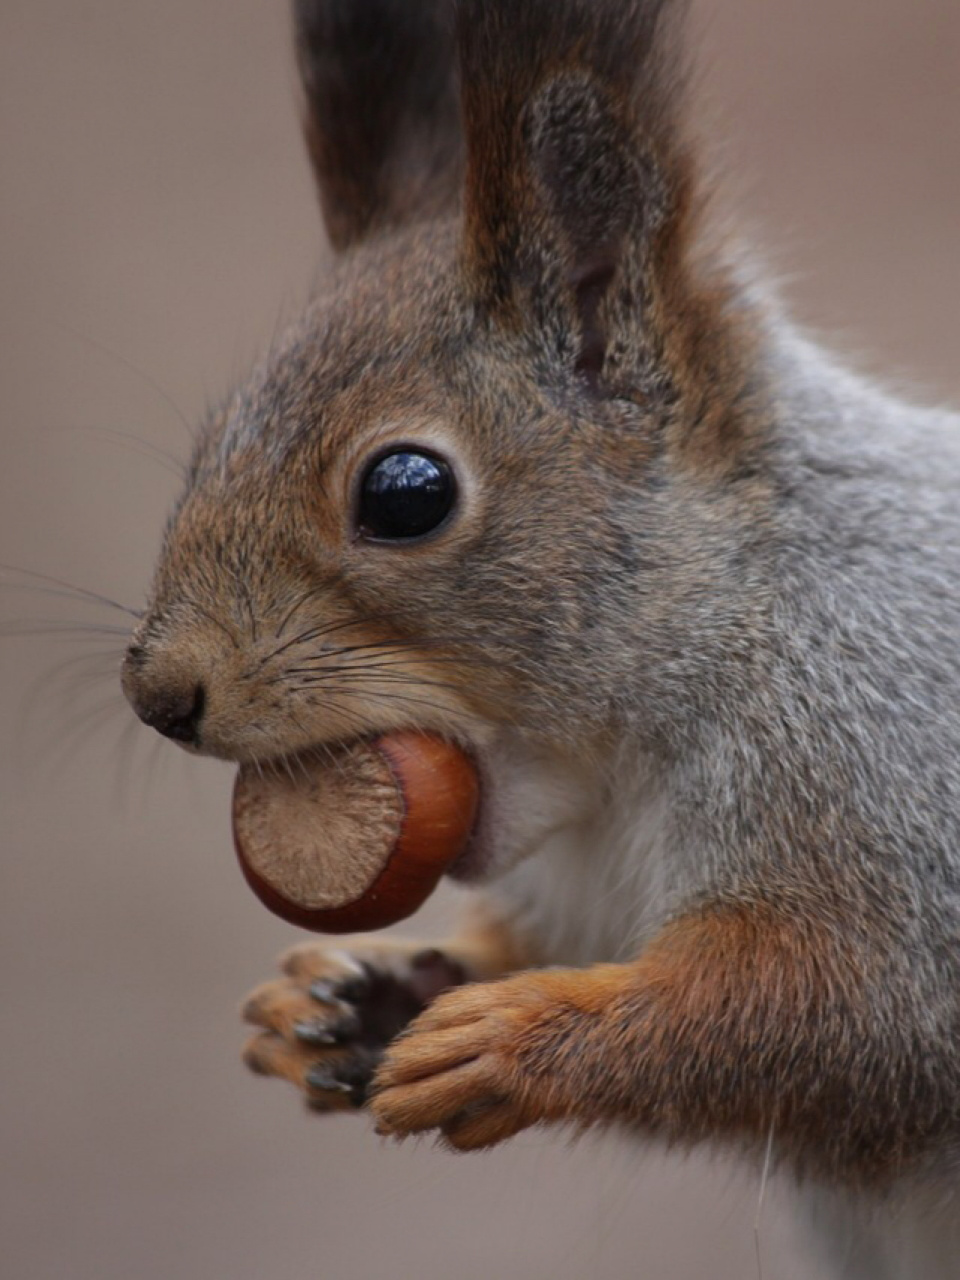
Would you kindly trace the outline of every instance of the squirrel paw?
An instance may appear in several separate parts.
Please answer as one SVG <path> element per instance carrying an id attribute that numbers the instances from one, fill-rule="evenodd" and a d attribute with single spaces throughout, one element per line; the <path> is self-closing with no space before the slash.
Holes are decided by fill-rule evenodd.
<path id="1" fill-rule="evenodd" d="M 261 1030 L 245 1046 L 244 1061 L 254 1073 L 287 1079 L 301 1089 L 310 1108 L 321 1113 L 362 1108 L 367 1101 L 374 1073 L 387 1045 L 415 1018 L 440 991 L 464 981 L 463 967 L 442 952 L 413 943 L 356 938 L 333 947 L 308 942 L 291 950 L 280 960 L 284 978 L 262 984 L 249 995 L 242 1010 L 244 1020 Z"/>
<path id="2" fill-rule="evenodd" d="M 565 1004 L 554 973 L 527 973 L 501 981 L 471 985 L 441 997 L 389 1048 L 377 1070 L 370 1105 L 379 1133 L 399 1138 L 436 1129 L 445 1145 L 460 1151 L 488 1148 L 539 1122 L 565 1118 L 565 1110 L 558 1102 L 552 1070 L 539 1071 L 534 1066 L 555 1038 L 554 1032 L 567 1023 Z"/>

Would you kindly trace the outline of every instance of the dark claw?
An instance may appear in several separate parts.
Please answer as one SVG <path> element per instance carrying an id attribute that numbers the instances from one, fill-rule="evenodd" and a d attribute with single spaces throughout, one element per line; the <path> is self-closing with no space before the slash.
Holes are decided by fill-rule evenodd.
<path id="1" fill-rule="evenodd" d="M 367 1098 L 368 1080 L 368 1067 L 346 1062 L 330 1066 L 320 1065 L 310 1068 L 306 1075 L 307 1082 L 310 1087 L 321 1092 L 348 1095 L 352 1105 L 358 1108 L 363 1106 Z"/>
<path id="2" fill-rule="evenodd" d="M 305 1044 L 312 1046 L 330 1046 L 335 1045 L 339 1042 L 325 1021 L 318 1019 L 314 1021 L 297 1022 L 294 1027 L 294 1032 L 298 1040 Z"/>
<path id="3" fill-rule="evenodd" d="M 350 1093 L 353 1087 L 345 1081 L 338 1079 L 331 1067 L 324 1065 L 315 1065 L 308 1070 L 306 1074 L 307 1083 L 312 1088 L 323 1092 Z"/>
<path id="4" fill-rule="evenodd" d="M 360 1003 L 369 997 L 374 986 L 373 975 L 366 967 L 363 974 L 351 974 L 335 979 L 317 979 L 310 985 L 310 994 L 319 1001 L 326 1004 L 353 1003 Z"/>
<path id="5" fill-rule="evenodd" d="M 318 1001 L 325 1004 L 334 1004 L 338 1003 L 338 999 L 335 989 L 335 984 L 327 979 L 319 979 L 314 981 L 310 984 L 309 991 L 311 996 Z"/>
<path id="6" fill-rule="evenodd" d="M 297 1023 L 294 1028 L 295 1035 L 303 1043 L 313 1046 L 326 1046 L 341 1045 L 357 1038 L 362 1028 L 361 1018 L 357 1012 L 345 1007 L 332 1022 L 322 1018 Z"/>

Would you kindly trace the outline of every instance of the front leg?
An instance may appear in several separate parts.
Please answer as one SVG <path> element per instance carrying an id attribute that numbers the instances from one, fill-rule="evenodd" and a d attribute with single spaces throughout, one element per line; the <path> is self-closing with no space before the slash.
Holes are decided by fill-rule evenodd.
<path id="1" fill-rule="evenodd" d="M 929 1069 L 923 1071 L 917 1026 L 904 1023 L 894 977 L 882 958 L 848 944 L 849 932 L 752 905 L 721 906 L 690 915 L 665 929 L 635 964 L 522 973 L 504 981 L 446 993 L 391 1047 L 378 1071 L 371 1106 L 381 1132 L 398 1136 L 435 1130 L 456 1150 L 488 1147 L 532 1125 L 565 1120 L 580 1126 L 620 1121 L 671 1140 L 732 1139 L 762 1149 L 771 1134 L 797 1165 L 853 1183 L 876 1182 L 893 1176 L 942 1134 L 951 1110 L 949 1096 L 937 1096 Z"/>

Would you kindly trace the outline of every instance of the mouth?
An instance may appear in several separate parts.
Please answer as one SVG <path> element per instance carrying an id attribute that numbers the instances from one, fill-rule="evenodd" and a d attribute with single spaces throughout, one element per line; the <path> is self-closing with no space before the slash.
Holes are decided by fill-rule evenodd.
<path id="1" fill-rule="evenodd" d="M 340 932 L 384 927 L 408 916 L 430 896 L 443 875 L 467 884 L 481 876 L 486 862 L 484 854 L 481 769 L 474 754 L 447 740 L 412 731 L 393 731 L 380 737 L 306 751 L 268 764 L 240 766 L 233 801 L 234 840 L 240 864 L 248 883 L 267 906 L 293 923 L 323 932 Z"/>

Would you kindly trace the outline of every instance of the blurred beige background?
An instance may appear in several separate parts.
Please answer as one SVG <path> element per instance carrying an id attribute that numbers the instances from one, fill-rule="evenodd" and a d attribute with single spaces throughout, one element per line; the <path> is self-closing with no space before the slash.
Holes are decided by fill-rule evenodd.
<path id="1" fill-rule="evenodd" d="M 381 1146 L 362 1120 L 325 1121 L 303 1115 L 292 1092 L 241 1070 L 236 1002 L 292 937 L 247 892 L 231 860 L 227 815 L 230 769 L 193 762 L 133 724 L 114 686 L 119 634 L 2 637 L 0 947 L 4 1047 L 0 1052 L 0 1274 L 4 1280 L 307 1280 L 621 1280 L 754 1280 L 758 1177 L 721 1163 L 638 1155 L 617 1140 L 577 1146 L 536 1135 L 481 1159 Z M 207 400 L 223 393 L 307 292 L 325 251 L 298 136 L 285 0 L 4 0 L 0 6 L 0 559 L 139 605 L 164 515 L 178 487 L 167 453 L 181 460 Z M 960 9 L 953 0 L 700 0 L 706 116 L 728 135 L 722 163 L 796 311 L 867 368 L 960 401 Z M 775 1184 L 759 1227 L 764 1280 L 814 1280 L 816 1266 L 796 1250 Z M 15 632 L 40 619 L 116 625 L 123 616 L 4 586 L 1 625 Z M 434 927 L 449 913 L 448 900 L 431 906 Z"/>

